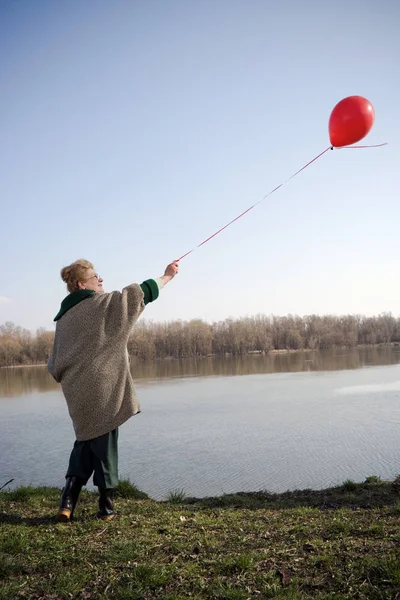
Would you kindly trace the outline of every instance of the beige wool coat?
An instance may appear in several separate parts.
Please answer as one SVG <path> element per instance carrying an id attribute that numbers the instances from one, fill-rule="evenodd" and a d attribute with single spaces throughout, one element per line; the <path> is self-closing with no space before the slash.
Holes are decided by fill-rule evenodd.
<path id="1" fill-rule="evenodd" d="M 92 439 L 114 430 L 140 411 L 140 407 L 130 371 L 127 344 L 133 326 L 145 308 L 144 295 L 140 284 L 131 284 L 120 291 L 93 295 L 84 299 L 70 309 L 57 321 L 54 344 L 48 364 L 49 371 L 57 382 L 61 384 L 73 425 L 77 441 L 83 441 Z"/>

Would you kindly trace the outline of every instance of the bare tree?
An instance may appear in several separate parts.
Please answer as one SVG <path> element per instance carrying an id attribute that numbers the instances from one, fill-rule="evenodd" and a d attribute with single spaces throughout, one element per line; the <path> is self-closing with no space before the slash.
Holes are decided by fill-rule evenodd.
<path id="1" fill-rule="evenodd" d="M 230 318 L 210 324 L 200 319 L 159 323 L 142 320 L 135 327 L 128 343 L 128 353 L 139 360 L 152 360 L 170 357 L 177 358 L 196 358 L 212 355 L 223 355 L 227 354 L 240 356 L 253 352 L 267 353 L 271 350 L 327 349 L 335 347 L 345 347 L 350 348 L 360 345 L 400 343 L 400 320 L 389 313 L 383 313 L 375 317 L 364 317 L 360 315 L 308 315 L 301 317 L 295 315 L 279 316 L 260 315 L 235 319 Z M 12 323 L 8 322 L 0 326 L 0 366 L 8 366 L 25 364 L 46 363 L 50 354 L 55 334 L 40 327 L 35 334 Z"/>

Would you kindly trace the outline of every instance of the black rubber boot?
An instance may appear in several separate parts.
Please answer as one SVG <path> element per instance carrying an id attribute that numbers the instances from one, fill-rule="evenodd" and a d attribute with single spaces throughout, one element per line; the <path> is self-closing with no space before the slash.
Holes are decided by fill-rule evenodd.
<path id="1" fill-rule="evenodd" d="M 73 517 L 73 513 L 77 503 L 84 481 L 78 477 L 73 476 L 67 478 L 65 486 L 63 490 L 59 511 L 57 519 L 60 522 L 66 522 L 71 521 Z"/>
<path id="2" fill-rule="evenodd" d="M 110 488 L 99 488 L 99 511 L 96 517 L 105 521 L 111 521 L 114 517 L 114 510 L 113 503 L 114 489 Z"/>

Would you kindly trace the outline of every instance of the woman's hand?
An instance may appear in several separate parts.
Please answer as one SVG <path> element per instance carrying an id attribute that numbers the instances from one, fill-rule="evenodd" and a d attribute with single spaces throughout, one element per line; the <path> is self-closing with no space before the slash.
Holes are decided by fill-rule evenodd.
<path id="1" fill-rule="evenodd" d="M 166 276 L 170 278 L 171 279 L 178 273 L 179 267 L 178 262 L 174 261 L 174 262 L 169 264 L 166 268 L 164 274 L 164 276 Z"/>
<path id="2" fill-rule="evenodd" d="M 163 276 L 160 278 L 163 284 L 164 285 L 170 281 L 172 279 L 173 279 L 178 272 L 179 268 L 178 262 L 174 260 L 174 262 L 169 264 L 166 268 Z"/>

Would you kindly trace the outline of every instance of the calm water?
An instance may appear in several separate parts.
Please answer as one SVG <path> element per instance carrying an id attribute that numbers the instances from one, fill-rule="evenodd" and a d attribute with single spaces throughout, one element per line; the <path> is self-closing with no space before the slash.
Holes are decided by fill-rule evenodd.
<path id="1" fill-rule="evenodd" d="M 190 361 L 161 361 L 147 365 L 132 364 L 143 411 L 120 428 L 120 476 L 127 477 L 154 498 L 165 498 L 171 491 L 183 489 L 187 494 L 196 496 L 219 495 L 226 492 L 259 490 L 280 491 L 306 487 L 317 489 L 342 483 L 346 479 L 361 481 L 371 474 L 392 479 L 400 473 L 400 347 L 318 353 L 299 353 Z M 0 413 L 2 448 L 0 459 L 0 488 L 8 479 L 15 478 L 10 487 L 29 484 L 62 486 L 70 450 L 74 439 L 72 427 L 60 388 L 47 373 L 46 367 L 0 369 Z"/>

